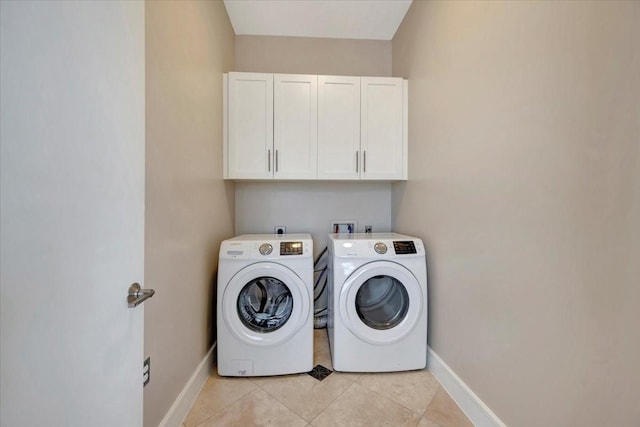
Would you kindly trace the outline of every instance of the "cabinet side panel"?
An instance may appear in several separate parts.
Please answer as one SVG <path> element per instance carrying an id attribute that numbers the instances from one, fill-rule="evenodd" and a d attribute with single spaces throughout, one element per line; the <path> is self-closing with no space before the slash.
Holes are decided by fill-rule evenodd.
<path id="1" fill-rule="evenodd" d="M 403 133 L 402 140 L 402 144 L 403 146 L 402 151 L 403 155 L 402 162 L 402 180 L 408 180 L 408 95 L 408 80 L 403 80 L 403 95 L 402 132 Z"/>
<path id="2" fill-rule="evenodd" d="M 228 127 L 228 74 L 224 72 L 223 77 L 223 120 L 222 124 L 223 134 L 223 179 L 229 179 L 228 156 L 229 150 Z"/>

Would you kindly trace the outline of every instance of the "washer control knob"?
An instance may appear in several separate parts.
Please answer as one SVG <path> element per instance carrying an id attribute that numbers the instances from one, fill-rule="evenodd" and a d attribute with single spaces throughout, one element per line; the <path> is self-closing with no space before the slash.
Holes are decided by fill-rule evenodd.
<path id="1" fill-rule="evenodd" d="M 384 243 L 380 242 L 376 242 L 374 246 L 374 250 L 379 254 L 385 254 L 387 251 L 387 247 Z"/>
<path id="2" fill-rule="evenodd" d="M 264 256 L 271 254 L 273 249 L 272 245 L 268 243 L 264 243 L 259 247 L 259 251 L 261 255 L 266 255 Z"/>

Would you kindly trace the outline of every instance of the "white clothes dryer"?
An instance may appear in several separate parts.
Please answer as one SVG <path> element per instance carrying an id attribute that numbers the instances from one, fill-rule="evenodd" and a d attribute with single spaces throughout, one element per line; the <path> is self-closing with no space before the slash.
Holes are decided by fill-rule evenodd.
<path id="1" fill-rule="evenodd" d="M 219 257 L 217 301 L 217 339 L 218 373 L 222 376 L 264 376 L 308 372 L 313 368 L 313 243 L 310 234 L 290 234 L 286 235 L 242 235 L 222 242 Z"/>
<path id="2" fill-rule="evenodd" d="M 379 233 L 369 234 L 360 233 L 356 234 L 333 234 L 329 236 L 328 332 L 333 368 L 338 371 L 357 372 L 386 372 L 422 369 L 426 367 L 427 351 L 427 280 L 425 250 L 422 241 L 418 238 L 392 233 Z"/>

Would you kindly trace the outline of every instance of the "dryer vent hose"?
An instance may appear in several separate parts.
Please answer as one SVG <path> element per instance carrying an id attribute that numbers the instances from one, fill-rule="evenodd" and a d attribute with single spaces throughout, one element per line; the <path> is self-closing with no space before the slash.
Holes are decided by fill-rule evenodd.
<path id="1" fill-rule="evenodd" d="M 328 249 L 326 246 L 315 260 L 314 267 L 314 328 L 317 329 L 325 328 L 327 324 L 327 300 L 328 262 Z"/>

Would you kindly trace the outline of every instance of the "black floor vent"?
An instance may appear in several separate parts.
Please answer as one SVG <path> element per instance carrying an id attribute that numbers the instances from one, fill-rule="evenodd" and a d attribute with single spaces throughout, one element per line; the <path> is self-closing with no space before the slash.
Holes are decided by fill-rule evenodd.
<path id="1" fill-rule="evenodd" d="M 320 381 L 321 381 L 330 375 L 333 371 L 321 365 L 316 365 L 308 374 L 314 378 Z"/>

